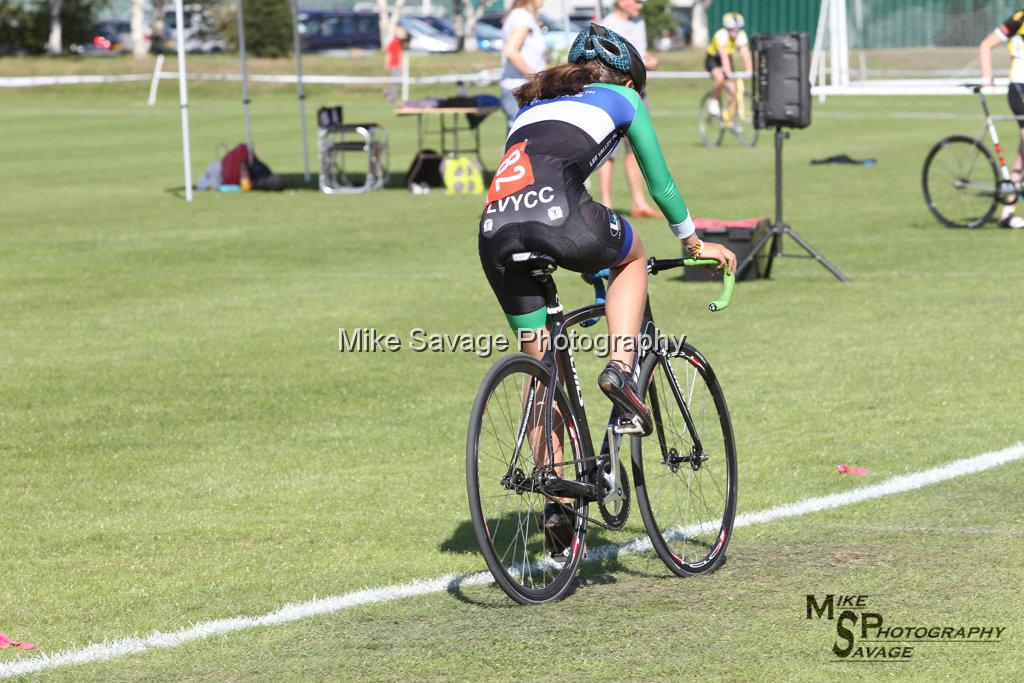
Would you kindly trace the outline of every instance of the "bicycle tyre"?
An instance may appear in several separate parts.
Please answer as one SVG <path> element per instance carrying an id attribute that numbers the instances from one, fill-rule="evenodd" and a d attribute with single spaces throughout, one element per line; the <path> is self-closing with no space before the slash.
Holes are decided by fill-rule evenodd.
<path id="1" fill-rule="evenodd" d="M 560 599 L 570 588 L 585 548 L 586 518 L 577 515 L 564 563 L 554 560 L 540 521 L 546 499 L 542 494 L 529 492 L 517 493 L 503 485 L 502 476 L 512 470 L 509 459 L 517 441 L 527 438 L 528 419 L 524 416 L 528 387 L 535 387 L 535 405 L 542 404 L 550 374 L 540 362 L 522 353 L 500 359 L 484 377 L 472 408 L 467 439 L 466 469 L 469 506 L 476 538 L 489 570 L 497 583 L 510 598 L 523 605 L 543 604 Z M 563 387 L 558 386 L 555 393 L 558 412 L 564 419 L 566 437 L 563 443 L 563 453 L 571 453 L 577 479 L 583 479 L 584 466 L 576 422 Z M 586 514 L 587 502 L 580 496 L 573 504 L 577 513 Z M 526 476 L 536 463 L 530 462 L 527 468 L 520 468 Z M 520 448 L 531 449 L 525 440 Z"/>
<path id="2" fill-rule="evenodd" d="M 943 225 L 953 228 L 978 228 L 992 218 L 999 200 L 999 173 L 996 161 L 988 150 L 976 139 L 962 135 L 954 135 L 942 139 L 931 149 L 926 157 L 922 171 L 922 187 L 926 203 L 930 211 Z M 971 185 L 980 184 L 982 189 L 975 187 L 957 187 L 957 183 L 965 184 L 972 180 L 976 171 L 979 177 Z"/>
<path id="3" fill-rule="evenodd" d="M 693 576 L 711 573 L 722 565 L 732 533 L 737 501 L 738 477 L 736 452 L 732 426 L 724 396 L 710 364 L 692 345 L 684 342 L 664 351 L 649 354 L 642 367 L 639 381 L 655 420 L 655 431 L 648 437 L 633 437 L 631 447 L 636 502 L 655 551 L 669 569 L 678 576 Z M 685 420 L 682 406 L 685 402 L 702 447 L 697 463 L 680 461 L 681 457 L 693 458 L 696 450 Z"/>
<path id="4" fill-rule="evenodd" d="M 742 132 L 736 135 L 742 147 L 752 147 L 756 146 L 759 136 L 760 131 L 754 126 L 754 108 L 753 97 L 750 92 L 744 91 L 743 96 L 743 115 L 741 118 Z"/>
<path id="5" fill-rule="evenodd" d="M 713 147 L 720 146 L 725 134 L 725 129 L 722 123 L 721 115 L 716 116 L 711 114 L 708 110 L 708 102 L 713 98 L 712 94 L 709 90 L 703 97 L 700 102 L 697 114 L 697 125 L 699 137 L 704 144 L 709 147 Z"/>

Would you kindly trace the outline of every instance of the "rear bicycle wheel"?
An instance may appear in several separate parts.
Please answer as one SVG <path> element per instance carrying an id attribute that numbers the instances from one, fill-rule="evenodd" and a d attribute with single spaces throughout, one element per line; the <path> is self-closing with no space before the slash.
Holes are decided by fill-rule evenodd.
<path id="1" fill-rule="evenodd" d="M 663 353 L 649 353 L 641 370 L 640 383 L 655 421 L 655 431 L 648 437 L 633 437 L 631 446 L 636 500 L 646 529 L 656 552 L 670 570 L 681 577 L 710 573 L 723 563 L 732 531 L 737 499 L 737 461 L 731 421 L 722 391 L 709 364 L 695 348 L 683 341 Z"/>
<path id="2" fill-rule="evenodd" d="M 926 204 L 934 216 L 943 224 L 949 227 L 977 228 L 990 220 L 994 213 L 999 200 L 999 171 L 995 160 L 990 152 L 976 139 L 960 135 L 954 135 L 940 140 L 930 151 L 926 158 L 922 172 L 922 185 Z"/>
<path id="3" fill-rule="evenodd" d="M 713 147 L 720 145 L 725 133 L 725 129 L 722 122 L 720 101 L 717 115 L 709 111 L 709 102 L 716 101 L 711 92 L 707 92 L 701 100 L 697 114 L 697 128 L 701 140 L 706 146 Z"/>
<path id="4" fill-rule="evenodd" d="M 567 593 L 584 551 L 585 534 L 587 502 L 580 496 L 567 505 L 576 513 L 569 538 L 553 539 L 543 528 L 543 511 L 549 500 L 531 483 L 537 470 L 561 471 L 566 478 L 583 479 L 584 466 L 575 420 L 561 385 L 551 392 L 549 372 L 540 362 L 522 353 L 499 360 L 484 377 L 472 409 L 467 440 L 466 469 L 470 511 L 478 545 L 497 584 L 516 602 L 526 605 L 555 601 Z M 549 454 L 543 427 L 544 406 L 553 398 L 555 402 L 552 427 L 554 454 Z"/>

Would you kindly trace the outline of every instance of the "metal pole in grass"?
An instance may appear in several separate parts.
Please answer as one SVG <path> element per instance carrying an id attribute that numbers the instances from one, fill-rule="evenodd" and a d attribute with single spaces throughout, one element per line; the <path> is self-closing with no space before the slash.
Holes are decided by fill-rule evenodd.
<path id="1" fill-rule="evenodd" d="M 309 158 L 305 108 L 305 96 L 303 82 L 303 75 L 301 43 L 298 28 L 298 17 L 297 0 L 292 0 L 291 3 L 294 47 L 296 62 L 297 90 L 300 118 L 300 123 L 304 168 L 304 178 L 306 182 L 310 181 L 311 175 Z"/>
<path id="2" fill-rule="evenodd" d="M 158 85 L 162 74 L 165 57 L 163 53 L 157 55 L 147 104 L 151 107 L 155 105 Z"/>
<path id="3" fill-rule="evenodd" d="M 183 0 L 176 0 L 176 36 L 177 41 L 179 86 L 181 113 L 184 163 L 186 201 L 191 202 L 193 197 L 192 188 L 190 145 L 186 72 L 184 23 Z"/>
<path id="4" fill-rule="evenodd" d="M 243 108 L 247 150 L 249 163 L 253 162 L 253 141 L 250 111 L 249 79 L 248 75 L 246 43 L 244 32 L 244 17 L 243 8 L 244 0 L 238 0 L 237 21 L 241 69 L 243 104 Z"/>

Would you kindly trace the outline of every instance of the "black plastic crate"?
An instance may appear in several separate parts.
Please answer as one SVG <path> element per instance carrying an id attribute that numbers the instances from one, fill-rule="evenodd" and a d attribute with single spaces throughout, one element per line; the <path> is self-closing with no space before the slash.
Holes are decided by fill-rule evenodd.
<path id="1" fill-rule="evenodd" d="M 696 233 L 701 240 L 723 244 L 735 253 L 738 264 L 742 262 L 764 236 L 769 228 L 770 222 L 768 218 L 739 220 L 695 219 Z M 739 280 L 750 280 L 760 278 L 768 250 L 764 247 Z M 686 267 L 683 279 L 690 281 L 707 281 L 713 279 L 711 274 L 703 267 Z M 683 256 L 688 256 L 684 245 Z"/>

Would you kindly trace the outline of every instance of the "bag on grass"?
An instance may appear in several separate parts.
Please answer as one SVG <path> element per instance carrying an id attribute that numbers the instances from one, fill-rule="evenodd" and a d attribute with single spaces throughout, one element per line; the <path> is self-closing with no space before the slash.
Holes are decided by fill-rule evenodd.
<path id="1" fill-rule="evenodd" d="M 426 185 L 430 187 L 443 187 L 445 183 L 441 171 L 441 155 L 431 149 L 425 149 L 418 152 L 411 165 L 405 182 L 410 188 L 415 185 Z"/>
<path id="2" fill-rule="evenodd" d="M 447 158 L 442 162 L 441 169 L 446 190 L 446 194 L 450 195 L 457 194 L 466 194 L 479 195 L 484 193 L 484 183 L 480 166 L 476 160 L 466 156 L 459 156 L 452 158 Z"/>

